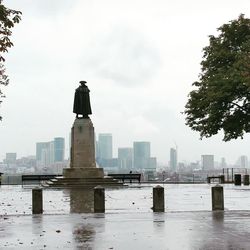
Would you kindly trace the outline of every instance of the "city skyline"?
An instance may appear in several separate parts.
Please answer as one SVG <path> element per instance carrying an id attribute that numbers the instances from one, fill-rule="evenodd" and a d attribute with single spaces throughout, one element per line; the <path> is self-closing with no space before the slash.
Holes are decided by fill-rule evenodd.
<path id="1" fill-rule="evenodd" d="M 173 144 L 166 152 L 166 156 L 165 161 L 161 161 L 154 155 L 157 160 L 157 166 L 161 166 L 163 165 L 172 168 L 171 163 L 171 153 L 173 158 L 172 158 L 176 165 L 176 169 L 178 169 L 178 163 L 183 163 L 188 164 L 200 162 L 202 168 L 202 155 L 210 155 L 205 153 L 200 155 L 197 159 L 192 159 L 194 160 L 189 161 L 185 159 L 183 160 L 179 160 L 179 152 L 177 157 L 177 148 L 174 148 Z M 113 137 L 112 133 L 99 133 L 97 138 L 102 138 L 108 137 L 108 141 L 106 141 L 112 149 L 105 150 L 105 154 L 109 155 L 109 157 L 103 157 L 108 159 L 111 155 L 111 158 L 117 158 L 119 155 L 119 149 L 125 149 L 125 151 L 129 149 L 133 150 L 134 143 L 142 143 L 146 140 L 138 141 L 132 141 L 130 145 L 125 146 L 117 145 L 117 147 L 114 147 L 113 143 Z M 250 166 L 249 155 L 239 154 L 234 161 L 230 162 L 226 157 L 220 157 L 215 154 L 211 154 L 214 158 L 214 164 L 217 164 L 217 167 L 224 163 L 224 164 L 237 166 L 240 167 L 245 167 L 249 168 Z M 46 144 L 47 146 L 51 143 L 54 143 L 54 141 L 49 140 L 45 142 L 45 140 L 42 142 L 35 142 L 34 147 L 33 154 L 25 155 L 19 155 L 19 153 L 12 150 L 4 153 L 2 160 L 0 158 L 0 163 L 6 159 L 6 154 L 15 154 L 15 157 L 19 159 L 23 157 L 28 157 L 32 156 L 36 157 L 37 153 L 37 144 L 41 143 L 42 144 Z M 66 142 L 65 137 L 53 137 L 55 141 L 55 139 L 59 139 L 63 140 L 64 149 L 63 154 L 65 160 L 69 159 L 69 146 L 67 150 Z M 98 144 L 98 140 L 96 140 L 96 147 L 95 145 L 96 153 L 96 158 L 98 158 L 98 154 L 97 150 Z M 151 146 L 150 147 L 149 151 L 153 151 Z M 175 153 L 171 152 L 175 150 Z M 151 145 L 151 142 L 147 142 L 150 144 Z M 172 154 L 176 154 L 175 156 Z"/>
<path id="2" fill-rule="evenodd" d="M 96 132 L 109 131 L 113 134 L 113 148 L 130 147 L 134 141 L 150 141 L 153 155 L 161 162 L 168 162 L 168 149 L 178 144 L 178 157 L 180 162 L 199 160 L 201 155 L 208 154 L 215 155 L 219 161 L 224 156 L 228 163 L 234 163 L 241 154 L 249 157 L 249 134 L 245 135 L 243 140 L 234 140 L 226 143 L 222 141 L 222 134 L 207 139 L 199 140 L 199 134 L 190 130 L 186 125 L 182 112 L 187 101 L 188 94 L 192 88 L 191 84 L 199 78 L 202 50 L 208 43 L 208 36 L 217 34 L 217 28 L 244 13 L 246 17 L 250 17 L 250 3 L 246 0 L 236 2 L 223 0 L 219 1 L 212 0 L 208 2 L 159 0 L 155 1 L 129 0 L 125 2 L 111 0 L 93 3 L 79 0 L 65 1 L 55 1 L 9 0 L 4 3 L 9 7 L 23 12 L 22 20 L 13 30 L 12 40 L 14 45 L 6 56 L 6 68 L 11 84 L 3 89 L 7 97 L 3 101 L 0 109 L 3 120 L 0 125 L 0 161 L 4 159 L 6 152 L 18 152 L 19 156 L 34 154 L 34 142 L 39 141 L 48 141 L 56 135 L 63 136 L 68 142 L 68 134 L 75 116 L 72 112 L 74 90 L 78 87 L 80 80 L 86 80 L 89 88 L 93 115 L 91 116 Z"/>

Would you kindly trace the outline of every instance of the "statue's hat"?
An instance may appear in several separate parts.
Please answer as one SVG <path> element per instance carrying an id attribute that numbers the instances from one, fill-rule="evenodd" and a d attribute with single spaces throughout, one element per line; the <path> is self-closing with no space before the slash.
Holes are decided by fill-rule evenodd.
<path id="1" fill-rule="evenodd" d="M 80 84 L 84 84 L 88 82 L 85 81 L 80 81 Z"/>

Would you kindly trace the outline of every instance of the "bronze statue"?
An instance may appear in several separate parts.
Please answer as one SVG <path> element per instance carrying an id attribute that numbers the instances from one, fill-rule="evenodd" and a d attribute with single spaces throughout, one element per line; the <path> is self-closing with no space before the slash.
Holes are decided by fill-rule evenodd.
<path id="1" fill-rule="evenodd" d="M 91 109 L 89 93 L 90 91 L 88 88 L 85 84 L 88 83 L 85 81 L 80 81 L 80 85 L 81 84 L 75 91 L 74 102 L 73 109 L 73 113 L 76 113 L 76 118 L 84 118 L 88 118 L 88 115 L 93 113 L 92 112 Z M 80 117 L 79 116 L 79 115 L 83 115 Z"/>

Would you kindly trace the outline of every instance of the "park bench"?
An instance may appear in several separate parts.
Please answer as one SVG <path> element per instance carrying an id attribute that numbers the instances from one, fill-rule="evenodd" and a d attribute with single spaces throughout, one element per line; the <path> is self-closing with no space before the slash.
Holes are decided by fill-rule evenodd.
<path id="1" fill-rule="evenodd" d="M 208 176 L 207 178 L 207 182 L 210 183 L 211 183 L 211 180 L 218 179 L 220 183 L 223 183 L 221 184 L 225 183 L 225 179 L 224 175 L 219 175 L 221 176 Z"/>
<path id="2" fill-rule="evenodd" d="M 48 174 L 46 175 L 22 175 L 22 185 L 26 183 L 32 184 L 35 183 L 41 183 L 41 181 L 44 181 L 52 179 L 63 175 Z"/>
<path id="3" fill-rule="evenodd" d="M 127 174 L 109 174 L 107 175 L 113 178 L 118 180 L 122 180 L 123 184 L 125 181 L 125 180 L 129 180 L 130 182 L 131 184 L 133 180 L 137 180 L 139 184 L 141 180 L 141 175 L 140 173 L 138 174 L 139 173 L 135 174 L 129 173 Z"/>

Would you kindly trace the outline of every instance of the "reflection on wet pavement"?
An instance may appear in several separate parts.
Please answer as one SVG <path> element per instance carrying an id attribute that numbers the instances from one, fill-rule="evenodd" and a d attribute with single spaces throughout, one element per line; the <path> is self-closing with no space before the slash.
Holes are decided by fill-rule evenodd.
<path id="1" fill-rule="evenodd" d="M 250 244 L 249 234 L 250 230 L 250 211 L 243 211 L 250 208 L 249 187 L 236 187 L 232 185 L 224 185 L 225 203 L 226 212 L 211 212 L 211 185 L 165 185 L 165 191 L 166 213 L 153 213 L 151 209 L 152 205 L 152 186 L 133 186 L 123 189 L 105 189 L 106 214 L 93 214 L 93 190 L 89 189 L 63 190 L 43 190 L 44 204 L 44 215 L 31 215 L 31 189 L 14 186 L 1 186 L 0 191 L 0 249 L 85 249 L 198 249 L 247 249 Z"/>
<path id="2" fill-rule="evenodd" d="M 91 247 L 91 246 L 95 240 L 95 236 L 96 232 L 94 227 L 92 225 L 88 224 L 87 225 L 81 224 L 77 224 L 73 229 L 73 231 L 74 239 L 78 246 L 84 245 L 86 247 Z"/>
<path id="3" fill-rule="evenodd" d="M 250 212 L 230 211 L 222 213 L 214 212 L 182 212 L 160 213 L 130 213 L 118 214 L 112 213 L 103 215 L 91 214 L 44 215 L 36 216 L 10 216 L 6 219 L 0 218 L 0 249 L 64 249 L 137 249 L 201 249 L 249 249 L 250 241 L 249 235 L 250 229 Z"/>

